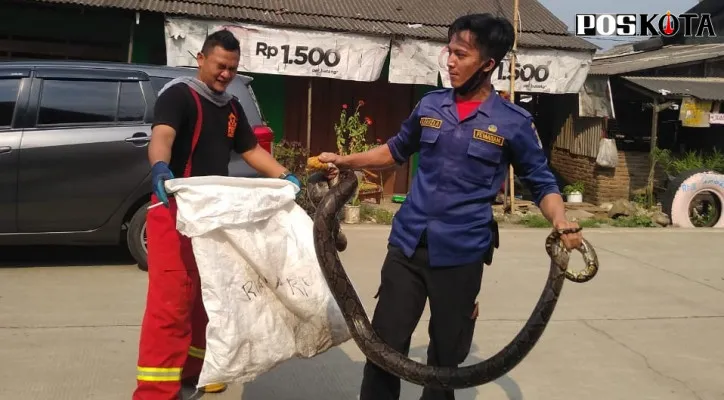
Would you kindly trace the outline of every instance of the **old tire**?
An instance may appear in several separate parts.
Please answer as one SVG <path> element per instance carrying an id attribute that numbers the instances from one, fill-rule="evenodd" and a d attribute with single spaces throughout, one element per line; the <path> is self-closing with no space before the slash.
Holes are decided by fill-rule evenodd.
<path id="1" fill-rule="evenodd" d="M 142 205 L 134 214 L 129 223 L 127 231 L 127 240 L 126 240 L 129 251 L 138 264 L 138 268 L 143 271 L 148 271 L 147 257 L 146 236 L 146 219 L 147 209 L 150 205 L 150 201 Z"/>
<path id="2" fill-rule="evenodd" d="M 722 206 L 724 202 L 724 175 L 715 172 L 708 169 L 696 169 L 683 172 L 670 181 L 665 192 L 662 197 L 662 210 L 670 217 L 672 225 L 684 228 L 707 227 L 724 228 L 724 219 L 722 215 Z"/>

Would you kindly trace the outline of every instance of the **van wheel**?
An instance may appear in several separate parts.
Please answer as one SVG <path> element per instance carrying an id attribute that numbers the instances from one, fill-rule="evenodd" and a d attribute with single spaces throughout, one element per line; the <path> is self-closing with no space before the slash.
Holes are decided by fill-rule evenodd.
<path id="1" fill-rule="evenodd" d="M 129 223 L 127 231 L 127 244 L 129 251 L 138 264 L 138 268 L 143 271 L 148 271 L 147 256 L 146 216 L 147 214 L 147 209 L 150 205 L 150 201 L 139 208 L 134 214 Z"/>

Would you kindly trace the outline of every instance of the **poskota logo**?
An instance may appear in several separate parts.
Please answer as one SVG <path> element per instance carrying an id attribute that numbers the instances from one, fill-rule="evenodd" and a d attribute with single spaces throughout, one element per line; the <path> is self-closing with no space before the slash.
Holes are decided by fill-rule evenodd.
<path id="1" fill-rule="evenodd" d="M 676 15 L 668 11 L 663 14 L 576 14 L 576 36 L 659 36 L 670 37 L 681 33 L 686 37 L 717 37 L 713 24 L 711 14 L 699 14 L 687 13 Z"/>

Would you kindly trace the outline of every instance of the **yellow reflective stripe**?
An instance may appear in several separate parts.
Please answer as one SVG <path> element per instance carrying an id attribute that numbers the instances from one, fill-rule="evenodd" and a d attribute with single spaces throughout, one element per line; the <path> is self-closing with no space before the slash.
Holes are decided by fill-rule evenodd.
<path id="1" fill-rule="evenodd" d="M 141 381 L 154 382 L 176 382 L 181 380 L 180 377 L 164 376 L 155 376 L 141 375 L 137 375 L 137 380 Z"/>
<path id="2" fill-rule="evenodd" d="M 183 370 L 182 369 L 181 367 L 172 367 L 168 368 L 160 367 L 137 367 L 137 371 L 140 372 L 146 372 L 157 373 L 155 372 L 164 373 L 179 373 Z"/>
<path id="3" fill-rule="evenodd" d="M 182 368 L 178 367 L 165 368 L 161 367 L 137 367 L 137 380 L 144 381 L 151 381 L 155 382 L 164 381 L 180 381 Z"/>
<path id="4" fill-rule="evenodd" d="M 195 358 L 204 359 L 205 355 L 205 349 L 201 349 L 193 346 L 190 346 L 188 353 L 191 356 Z"/>

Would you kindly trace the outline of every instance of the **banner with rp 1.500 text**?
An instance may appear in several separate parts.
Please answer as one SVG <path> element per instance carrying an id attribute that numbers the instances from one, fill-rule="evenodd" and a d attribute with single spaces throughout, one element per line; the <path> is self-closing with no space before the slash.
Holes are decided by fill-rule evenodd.
<path id="1" fill-rule="evenodd" d="M 379 78 L 386 56 L 389 51 L 389 39 L 359 35 L 278 28 L 224 21 L 192 21 L 181 18 L 166 18 L 167 41 L 173 41 L 177 45 L 167 46 L 168 52 L 195 54 L 200 50 L 196 40 L 184 40 L 197 48 L 185 48 L 178 45 L 178 40 L 170 36 L 175 32 L 177 37 L 182 26 L 189 32 L 200 32 L 199 25 L 206 24 L 207 35 L 223 28 L 233 32 L 241 44 L 240 71 L 285 75 L 322 77 L 360 81 L 373 81 Z M 169 54 L 169 64 L 183 60 L 184 55 Z M 197 27 L 190 30 L 189 26 Z"/>
<path id="2" fill-rule="evenodd" d="M 566 51 L 553 49 L 534 49 L 524 48 L 517 51 L 515 73 L 515 92 L 549 93 L 553 94 L 578 93 L 586 78 L 592 59 L 591 52 Z M 444 87 L 451 87 L 447 66 L 449 54 L 445 43 L 406 38 L 392 41 L 389 81 L 393 83 L 437 85 L 438 73 Z M 508 56 L 502 60 L 501 65 L 492 72 L 491 80 L 496 89 L 507 91 L 510 87 L 510 57 Z"/>
<path id="3" fill-rule="evenodd" d="M 560 94 L 571 93 L 578 93 L 586 79 L 592 60 L 592 53 L 584 51 L 570 51 L 554 49 L 534 49 L 524 48 L 518 50 L 514 71 L 516 92 Z M 508 91 L 510 87 L 510 56 L 508 55 L 502 61 L 499 67 L 495 68 L 492 73 L 491 80 L 496 90 Z M 443 86 L 451 87 L 450 81 L 446 66 L 448 54 L 444 48 L 437 62 L 441 67 L 440 73 Z"/>

